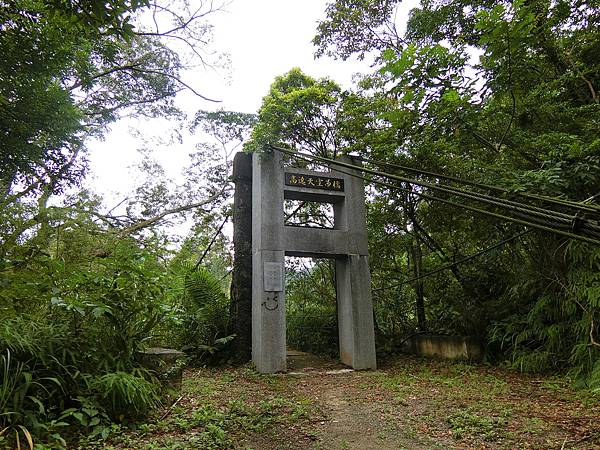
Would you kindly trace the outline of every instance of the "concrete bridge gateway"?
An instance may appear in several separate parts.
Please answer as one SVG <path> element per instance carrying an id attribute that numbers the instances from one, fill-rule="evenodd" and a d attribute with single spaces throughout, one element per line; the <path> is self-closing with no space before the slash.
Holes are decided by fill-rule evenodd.
<path id="1" fill-rule="evenodd" d="M 327 172 L 318 172 L 286 165 L 279 151 L 252 154 L 251 221 L 252 225 L 251 330 L 252 360 L 260 373 L 273 373 L 286 370 L 286 339 L 284 262 L 285 256 L 331 258 L 335 260 L 340 362 L 357 369 L 372 369 L 376 368 L 375 344 L 365 211 L 364 185 L 362 179 L 352 176 L 350 169 L 344 173 L 331 169 Z M 333 204 L 334 228 L 330 229 L 284 226 L 284 199 Z M 343 161 L 358 165 L 351 157 L 342 157 Z M 234 216 L 234 227 L 240 222 Z M 237 195 L 238 187 L 234 169 Z M 240 214 L 236 206 L 234 214 Z"/>

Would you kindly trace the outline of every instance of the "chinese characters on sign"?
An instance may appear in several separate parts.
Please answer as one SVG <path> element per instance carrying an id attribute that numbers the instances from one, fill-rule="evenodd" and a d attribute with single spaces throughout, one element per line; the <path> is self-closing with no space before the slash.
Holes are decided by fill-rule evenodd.
<path id="1" fill-rule="evenodd" d="M 264 273 L 263 277 L 264 283 L 264 290 L 270 292 L 283 291 L 283 264 L 276 262 L 264 262 Z"/>
<path id="2" fill-rule="evenodd" d="M 320 176 L 309 175 L 285 172 L 285 185 L 290 186 L 296 186 L 335 191 L 344 191 L 344 181 L 343 179 Z"/>

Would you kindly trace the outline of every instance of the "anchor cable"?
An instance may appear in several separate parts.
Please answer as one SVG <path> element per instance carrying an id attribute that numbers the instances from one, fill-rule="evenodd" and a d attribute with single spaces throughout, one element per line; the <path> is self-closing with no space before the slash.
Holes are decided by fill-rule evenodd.
<path id="1" fill-rule="evenodd" d="M 382 287 L 380 288 L 372 289 L 373 292 L 383 291 L 387 289 L 395 288 L 430 276 L 445 270 L 464 263 L 476 258 L 488 252 L 496 249 L 531 232 L 533 230 L 526 230 L 508 238 L 502 240 L 493 245 L 452 263 L 447 264 L 436 269 L 421 275 L 399 283 Z"/>
<path id="2" fill-rule="evenodd" d="M 380 166 L 385 166 L 405 171 L 455 182 L 494 191 L 501 192 L 516 196 L 533 199 L 579 210 L 584 210 L 588 212 L 600 213 L 600 206 L 585 204 L 599 196 L 598 194 L 580 202 L 570 200 L 551 197 L 538 194 L 534 194 L 523 192 L 514 191 L 502 187 L 485 184 L 463 179 L 448 175 L 441 174 L 405 166 L 371 159 L 362 157 L 358 157 L 359 161 Z"/>
<path id="3" fill-rule="evenodd" d="M 594 236 L 600 238 L 600 227 L 596 222 L 577 216 L 571 216 L 567 214 L 513 201 L 496 198 L 486 195 L 444 185 L 444 186 L 400 176 L 318 156 L 301 153 L 271 145 L 270 147 L 291 157 L 324 166 L 335 165 L 338 172 L 393 189 L 410 193 L 419 197 L 443 203 L 460 208 L 466 209 L 500 219 L 586 242 L 600 245 L 600 239 L 595 239 Z M 445 193 L 458 196 L 508 210 L 516 216 L 508 216 L 465 204 L 461 204 L 417 191 L 413 191 L 394 184 L 383 182 L 373 178 L 369 178 L 350 172 L 342 171 L 339 166 L 354 171 L 358 171 L 389 179 L 419 186 Z M 593 237 L 574 233 L 572 231 L 585 231 Z"/>

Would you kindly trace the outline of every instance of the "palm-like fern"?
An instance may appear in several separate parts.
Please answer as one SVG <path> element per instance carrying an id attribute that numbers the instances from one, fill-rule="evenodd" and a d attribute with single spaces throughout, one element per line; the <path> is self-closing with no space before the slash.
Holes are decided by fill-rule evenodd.
<path id="1" fill-rule="evenodd" d="M 188 272 L 185 278 L 185 290 L 186 300 L 190 301 L 196 308 L 203 308 L 212 304 L 221 304 L 226 303 L 227 299 L 221 288 L 220 281 L 214 275 L 204 268 L 200 268 L 197 270 Z"/>
<path id="2" fill-rule="evenodd" d="M 195 352 L 199 357 L 207 354 L 212 355 L 232 339 L 230 335 L 229 304 L 227 297 L 223 291 L 219 279 L 203 267 L 189 272 L 185 275 L 183 305 L 185 316 L 183 322 L 182 343 L 185 350 Z"/>

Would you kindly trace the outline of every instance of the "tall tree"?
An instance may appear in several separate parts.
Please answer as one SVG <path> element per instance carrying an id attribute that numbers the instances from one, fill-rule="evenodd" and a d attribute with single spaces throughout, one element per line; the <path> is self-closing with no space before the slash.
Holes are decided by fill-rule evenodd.
<path id="1" fill-rule="evenodd" d="M 600 189 L 600 133 L 597 127 L 600 111 L 598 99 L 600 37 L 599 33 L 600 5 L 597 1 L 581 2 L 536 0 L 511 2 L 506 1 L 426 0 L 411 12 L 406 33 L 400 37 L 386 31 L 387 24 L 393 24 L 395 1 L 354 2 L 342 0 L 330 4 L 316 36 L 317 54 L 329 54 L 344 59 L 354 54 L 361 57 L 372 50 L 378 71 L 361 81 L 364 104 L 372 106 L 374 120 L 360 139 L 365 153 L 379 160 L 503 187 L 516 192 L 530 192 L 565 199 L 593 202 Z M 599 249 L 544 233 L 532 234 L 460 267 L 461 272 L 452 274 L 463 290 L 458 306 L 463 318 L 478 317 L 491 338 L 521 368 L 541 369 L 559 366 L 569 360 L 590 382 L 600 386 L 600 356 L 598 342 L 600 306 L 595 272 Z M 376 225 L 402 233 L 413 232 L 432 252 L 423 256 L 425 265 L 441 254 L 452 260 L 486 247 L 491 242 L 515 233 L 520 228 L 481 216 L 465 209 L 425 200 L 414 210 L 415 227 L 402 231 L 400 217 Z M 431 314 L 443 313 L 437 305 L 453 301 L 430 295 Z M 448 283 L 448 277 L 437 276 L 425 279 L 425 292 L 429 283 Z M 441 178 L 411 174 L 434 183 L 442 183 Z M 587 212 L 589 218 L 596 221 L 599 216 Z M 417 193 L 428 193 L 428 189 L 419 188 Z"/>
<path id="2" fill-rule="evenodd" d="M 328 157 L 335 157 L 346 143 L 338 125 L 344 94 L 336 83 L 328 79 L 315 79 L 305 74 L 300 69 L 296 68 L 283 75 L 276 77 L 263 101 L 258 113 L 258 121 L 252 132 L 251 140 L 245 145 L 247 149 L 260 150 L 263 145 L 283 143 L 298 150 L 304 150 L 313 154 Z"/>
<path id="3" fill-rule="evenodd" d="M 85 139 L 91 136 L 102 136 L 108 125 L 125 113 L 148 116 L 179 115 L 173 101 L 176 94 L 183 89 L 189 89 L 204 98 L 197 90 L 182 81 L 180 73 L 185 65 L 177 53 L 168 46 L 169 41 L 183 42 L 195 57 L 206 64 L 204 39 L 211 32 L 205 16 L 214 10 L 213 3 L 201 2 L 192 9 L 184 2 L 167 5 L 159 3 L 119 1 L 74 3 L 38 0 L 28 1 L 17 0 L 0 5 L 0 51 L 3 56 L 0 68 L 0 200 L 2 218 L 0 229 L 0 253 L 4 254 L 10 246 L 19 241 L 33 229 L 49 221 L 47 206 L 51 197 L 80 182 L 86 171 Z"/>

